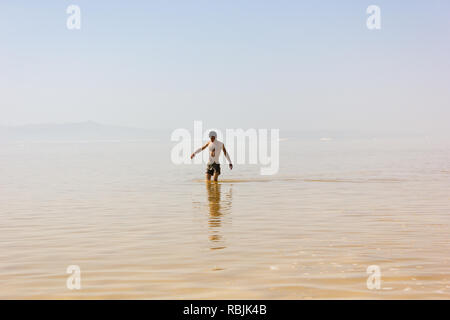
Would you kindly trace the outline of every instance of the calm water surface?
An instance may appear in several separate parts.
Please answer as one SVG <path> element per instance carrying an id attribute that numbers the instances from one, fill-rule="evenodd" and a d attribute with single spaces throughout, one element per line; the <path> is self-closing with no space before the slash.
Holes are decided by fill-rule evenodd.
<path id="1" fill-rule="evenodd" d="M 202 165 L 173 165 L 170 160 L 171 142 L 167 141 L 146 141 L 3 143 L 0 149 L 0 298 L 50 298 L 226 299 L 230 298 L 273 299 L 374 298 L 378 299 L 427 298 L 450 299 L 450 143 L 424 139 L 319 141 L 295 139 L 280 142 L 281 162 L 279 174 L 272 176 L 259 176 L 259 166 L 237 165 L 232 172 L 222 165 L 224 183 L 208 184 L 202 181 L 204 169 Z M 77 264 L 81 269 L 81 290 L 66 289 L 66 267 Z M 375 264 L 381 269 L 381 289 L 372 291 L 367 288 L 367 268 Z"/>

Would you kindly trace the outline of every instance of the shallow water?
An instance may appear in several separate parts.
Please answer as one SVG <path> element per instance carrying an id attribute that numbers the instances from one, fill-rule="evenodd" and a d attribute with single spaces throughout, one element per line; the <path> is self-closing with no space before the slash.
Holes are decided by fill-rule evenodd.
<path id="1" fill-rule="evenodd" d="M 323 141 L 294 139 L 281 141 L 280 172 L 274 176 L 259 176 L 259 166 L 236 165 L 233 171 L 222 165 L 223 181 L 217 184 L 203 182 L 204 165 L 175 165 L 170 162 L 170 142 L 150 141 L 3 143 L 0 149 L 0 298 L 60 298 L 217 299 L 221 298 L 272 299 L 374 298 L 379 299 L 422 298 L 450 299 L 450 143 L 424 139 L 340 140 Z M 81 290 L 69 290 L 66 286 L 68 265 L 78 265 L 81 269 Z M 381 288 L 369 290 L 367 268 L 372 265 L 380 267 Z"/>

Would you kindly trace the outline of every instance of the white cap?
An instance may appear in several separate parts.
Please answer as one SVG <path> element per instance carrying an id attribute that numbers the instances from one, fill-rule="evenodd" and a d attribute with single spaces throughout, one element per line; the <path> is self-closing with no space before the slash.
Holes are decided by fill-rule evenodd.
<path id="1" fill-rule="evenodd" d="M 214 131 L 210 131 L 209 134 L 210 139 L 212 137 L 217 137 L 217 133 Z"/>

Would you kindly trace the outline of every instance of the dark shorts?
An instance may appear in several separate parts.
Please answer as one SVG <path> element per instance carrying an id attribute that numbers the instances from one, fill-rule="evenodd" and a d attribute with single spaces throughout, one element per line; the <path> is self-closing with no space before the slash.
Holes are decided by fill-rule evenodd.
<path id="1" fill-rule="evenodd" d="M 216 172 L 219 176 L 221 172 L 220 165 L 221 164 L 214 163 L 212 164 L 207 165 L 206 172 L 206 174 L 213 175 L 215 174 Z"/>

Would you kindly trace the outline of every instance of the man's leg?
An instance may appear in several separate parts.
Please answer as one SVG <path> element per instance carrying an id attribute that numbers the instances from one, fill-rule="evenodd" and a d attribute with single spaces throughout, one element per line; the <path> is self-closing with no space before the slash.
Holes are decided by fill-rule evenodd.
<path id="1" fill-rule="evenodd" d="M 210 166 L 211 165 L 207 165 L 206 171 L 205 173 L 206 181 L 210 181 L 211 179 L 212 173 L 213 175 L 213 171 Z"/>
<path id="2" fill-rule="evenodd" d="M 218 181 L 218 177 L 220 173 L 219 174 L 216 170 L 214 173 L 214 178 L 213 176 L 214 181 Z"/>

